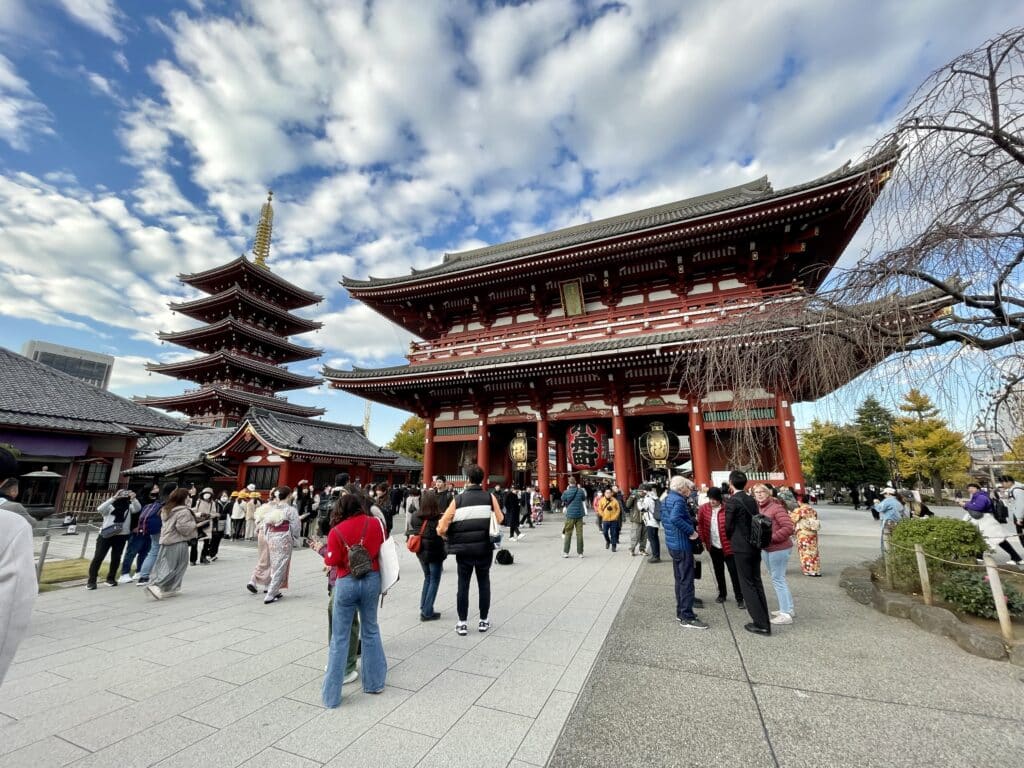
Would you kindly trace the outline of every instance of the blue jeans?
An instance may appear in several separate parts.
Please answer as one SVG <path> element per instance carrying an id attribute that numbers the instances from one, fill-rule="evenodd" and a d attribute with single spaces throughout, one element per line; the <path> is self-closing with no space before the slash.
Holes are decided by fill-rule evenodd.
<path id="1" fill-rule="evenodd" d="M 160 533 L 150 535 L 150 547 L 147 555 L 138 574 L 139 580 L 148 580 L 151 572 L 156 562 L 160 547 L 159 539 Z"/>
<path id="2" fill-rule="evenodd" d="M 773 552 L 761 551 L 762 561 L 768 569 L 777 598 L 780 611 L 792 615 L 795 610 L 792 596 L 786 578 L 786 570 L 792 547 Z"/>
<path id="3" fill-rule="evenodd" d="M 142 567 L 151 547 L 151 537 L 143 533 L 131 533 L 122 562 L 121 571 L 122 575 L 126 575 L 130 574 L 132 562 L 137 558 L 136 569 L 137 574 L 141 571 Z"/>
<path id="4" fill-rule="evenodd" d="M 602 523 L 602 529 L 606 542 L 610 543 L 613 549 L 616 549 L 619 543 L 619 536 L 621 525 L 621 521 L 606 521 Z"/>
<path id="5" fill-rule="evenodd" d="M 429 563 L 422 559 L 420 562 L 424 575 L 424 581 L 421 594 L 420 612 L 422 617 L 430 617 L 434 611 L 434 604 L 439 587 L 442 571 L 443 562 Z"/>
<path id="6" fill-rule="evenodd" d="M 341 705 L 343 679 L 348 655 L 350 630 L 354 617 L 358 611 L 362 649 L 362 663 L 361 676 L 364 691 L 368 693 L 380 693 L 386 684 L 387 663 L 381 639 L 377 617 L 378 600 L 380 596 L 381 582 L 379 571 L 372 571 L 362 579 L 355 579 L 350 575 L 335 582 L 332 634 L 329 650 L 329 661 L 322 688 L 322 700 L 325 707 L 335 708 Z"/>
<path id="7" fill-rule="evenodd" d="M 693 619 L 697 617 L 693 611 L 694 597 L 694 559 L 692 553 L 689 549 L 683 550 L 677 550 L 669 548 L 668 551 L 672 559 L 675 585 L 676 609 L 677 618 L 681 620 Z"/>

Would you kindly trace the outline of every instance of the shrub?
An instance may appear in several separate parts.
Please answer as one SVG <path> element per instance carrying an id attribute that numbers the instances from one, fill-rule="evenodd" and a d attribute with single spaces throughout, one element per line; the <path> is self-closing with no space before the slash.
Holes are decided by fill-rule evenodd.
<path id="1" fill-rule="evenodd" d="M 927 554 L 958 563 L 974 564 L 979 556 L 987 550 L 987 545 L 977 528 L 969 522 L 949 518 L 932 517 L 924 519 L 904 520 L 894 527 L 892 533 L 893 554 L 892 559 L 894 584 L 901 589 L 915 591 L 921 588 L 914 549 L 914 545 L 920 543 Z M 961 569 L 929 558 L 928 569 L 933 583 L 940 583 L 948 574 Z"/>
<path id="2" fill-rule="evenodd" d="M 948 574 L 936 590 L 942 599 L 960 611 L 985 618 L 996 619 L 997 615 L 993 596 L 989 584 L 988 576 L 978 571 L 957 571 Z M 1024 615 L 1024 596 L 1010 585 L 1003 583 L 1003 590 L 1011 616 Z"/>

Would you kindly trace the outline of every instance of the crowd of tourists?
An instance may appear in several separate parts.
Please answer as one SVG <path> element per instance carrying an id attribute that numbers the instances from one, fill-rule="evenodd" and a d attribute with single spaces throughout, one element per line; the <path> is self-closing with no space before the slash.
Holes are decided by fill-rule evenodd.
<path id="1" fill-rule="evenodd" d="M 137 582 L 157 601 L 179 594 L 190 565 L 216 563 L 223 538 L 255 540 L 255 565 L 244 588 L 267 604 L 278 602 L 287 591 L 293 550 L 305 544 L 322 558 L 326 576 L 329 653 L 322 690 L 324 706 L 339 707 L 343 686 L 361 678 L 364 692 L 379 693 L 384 687 L 388 667 L 377 617 L 380 601 L 397 579 L 396 518 L 402 522 L 403 544 L 415 554 L 423 572 L 418 620 L 431 623 L 443 617 L 434 607 L 447 558 L 454 558 L 457 578 L 455 634 L 469 635 L 470 591 L 476 582 L 478 633 L 490 631 L 490 568 L 503 544 L 523 539 L 522 527 L 538 526 L 555 505 L 564 513 L 560 556 L 583 558 L 586 521 L 593 518 L 609 555 L 626 548 L 655 565 L 666 558 L 673 564 L 675 617 L 683 629 L 706 629 L 709 625 L 696 614 L 705 604 L 694 594 L 704 549 L 708 551 L 718 604 L 732 601 L 750 616 L 746 631 L 769 636 L 775 627 L 794 623 L 796 610 L 786 571 L 795 549 L 803 576 L 821 576 L 818 546 L 819 518 L 809 496 L 758 482 L 751 485 L 743 471 L 733 471 L 722 487 L 697 487 L 685 477 L 673 476 L 665 488 L 651 483 L 626 492 L 614 483 L 596 485 L 569 478 L 566 489 L 548 502 L 536 487 L 485 488 L 483 470 L 477 465 L 466 469 L 467 483 L 461 490 L 439 477 L 429 487 L 363 486 L 343 473 L 317 492 L 302 480 L 294 490 L 284 485 L 272 490 L 265 502 L 253 486 L 231 493 L 166 484 L 141 493 L 121 489 L 99 507 L 102 518 L 86 586 L 92 590 L 107 559 L 106 584 Z M 1003 475 L 997 494 L 969 485 L 964 518 L 975 524 L 991 547 L 1001 547 L 1018 564 L 1022 559 L 1008 539 L 1015 534 L 1024 544 L 1024 486 Z M 884 487 L 873 505 L 884 528 L 908 517 L 907 505 L 892 487 Z M 7 481 L 0 502 L 13 511 L 16 506 Z M 770 583 L 778 610 L 771 611 L 764 581 Z"/>

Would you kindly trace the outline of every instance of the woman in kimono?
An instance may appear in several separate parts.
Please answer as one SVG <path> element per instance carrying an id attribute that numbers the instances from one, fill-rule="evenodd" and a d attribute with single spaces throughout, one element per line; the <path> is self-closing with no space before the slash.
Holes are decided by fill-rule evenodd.
<path id="1" fill-rule="evenodd" d="M 272 491 L 270 501 L 259 508 L 257 528 L 260 542 L 260 559 L 247 588 L 255 594 L 257 583 L 266 585 L 265 605 L 274 602 L 281 597 L 281 590 L 288 587 L 288 577 L 293 548 L 299 538 L 301 526 L 297 510 L 287 502 L 292 490 L 284 485 Z"/>
<path id="2" fill-rule="evenodd" d="M 247 500 L 245 506 L 245 540 L 251 540 L 256 539 L 256 513 L 260 504 L 261 496 L 252 483 L 247 486 Z"/>
<path id="3" fill-rule="evenodd" d="M 801 498 L 799 505 L 789 514 L 795 525 L 797 548 L 803 575 L 816 577 L 821 576 L 818 543 L 818 533 L 820 526 L 817 512 L 809 503 L 808 495 L 804 494 Z"/>

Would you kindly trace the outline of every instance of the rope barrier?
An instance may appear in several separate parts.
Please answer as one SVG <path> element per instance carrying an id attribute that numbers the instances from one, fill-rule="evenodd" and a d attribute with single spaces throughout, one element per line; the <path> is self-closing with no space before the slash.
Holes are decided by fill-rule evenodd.
<path id="1" fill-rule="evenodd" d="M 924 552 L 923 553 L 927 558 L 951 565 L 969 568 L 977 568 L 984 569 L 988 566 L 984 564 L 972 563 L 967 563 L 952 561 Z M 916 550 L 911 547 L 907 547 L 894 543 L 890 540 L 888 545 L 892 548 L 897 549 L 916 554 Z M 1015 575 L 1020 575 L 1022 572 L 1018 570 L 1011 570 L 996 566 L 997 572 Z"/>

